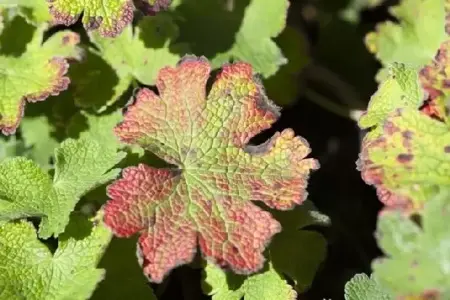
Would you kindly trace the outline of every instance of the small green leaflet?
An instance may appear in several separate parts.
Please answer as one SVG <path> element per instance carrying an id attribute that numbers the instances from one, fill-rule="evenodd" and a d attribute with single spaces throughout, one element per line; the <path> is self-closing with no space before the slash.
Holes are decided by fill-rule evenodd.
<path id="1" fill-rule="evenodd" d="M 387 67 L 388 73 L 387 78 L 380 84 L 376 93 L 371 98 L 366 112 L 361 117 L 358 122 L 358 124 L 363 130 L 375 126 L 382 125 L 386 119 L 388 114 L 392 113 L 395 109 L 405 107 L 412 107 L 418 109 L 424 100 L 424 95 L 420 84 L 417 70 L 414 69 L 403 64 L 395 63 Z"/>
<path id="2" fill-rule="evenodd" d="M 55 170 L 53 179 L 34 162 L 24 157 L 20 157 L 4 160 L 0 165 L 0 221 L 9 220 L 32 216 L 41 217 L 39 232 L 39 237 L 47 238 L 53 235 L 57 236 L 63 232 L 69 220 L 69 216 L 81 196 L 90 190 L 116 177 L 120 171 L 119 169 L 109 170 L 125 157 L 124 153 L 116 152 L 116 148 L 105 147 L 94 140 L 86 139 L 73 140 L 68 139 L 55 149 Z"/>
<path id="3" fill-rule="evenodd" d="M 292 300 L 296 299 L 297 294 L 293 288 L 274 270 L 271 264 L 258 274 L 247 277 L 242 275 L 236 275 L 225 271 L 209 262 L 205 269 L 206 280 L 203 284 L 204 290 L 209 290 L 208 295 L 211 295 L 213 300 L 260 300 L 264 299 L 277 300 Z"/>
<path id="4" fill-rule="evenodd" d="M 370 278 L 365 274 L 356 274 L 350 281 L 346 283 L 345 288 L 345 300 L 395 300 L 383 290 L 372 276 Z"/>
<path id="5" fill-rule="evenodd" d="M 15 300 L 61 300 L 65 299 L 78 300 L 88 299 L 94 290 L 98 282 L 104 278 L 104 270 L 95 268 L 111 238 L 111 234 L 102 222 L 101 213 L 91 221 L 80 215 L 73 215 L 65 232 L 59 238 L 58 247 L 53 255 L 47 245 L 38 240 L 35 228 L 30 222 L 23 220 L 15 222 L 9 222 L 0 227 L 0 287 L 0 299 Z"/>

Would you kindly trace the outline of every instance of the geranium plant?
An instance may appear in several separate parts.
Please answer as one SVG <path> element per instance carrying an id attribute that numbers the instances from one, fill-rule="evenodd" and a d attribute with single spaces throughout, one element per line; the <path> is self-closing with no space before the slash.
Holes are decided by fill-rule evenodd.
<path id="1" fill-rule="evenodd" d="M 65 299 L 158 299 L 286 300 L 301 299 L 450 299 L 450 230 L 445 222 L 450 210 L 450 123 L 449 112 L 450 2 L 446 0 L 352 1 L 343 4 L 333 1 L 243 0 L 0 0 L 0 299 L 60 300 Z"/>

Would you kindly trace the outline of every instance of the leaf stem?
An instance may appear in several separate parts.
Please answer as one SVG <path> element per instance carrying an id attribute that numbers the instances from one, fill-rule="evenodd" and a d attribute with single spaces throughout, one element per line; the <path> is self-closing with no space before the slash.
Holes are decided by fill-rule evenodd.
<path id="1" fill-rule="evenodd" d="M 363 110 L 366 108 L 366 104 L 361 100 L 357 92 L 353 86 L 340 78 L 337 74 L 325 67 L 315 63 L 311 63 L 305 71 L 306 78 L 324 85 L 328 85 L 333 91 L 340 100 L 344 103 L 351 109 L 359 110 Z"/>
<path id="2" fill-rule="evenodd" d="M 356 122 L 358 120 L 359 112 L 358 110 L 352 110 L 342 105 L 336 103 L 332 101 L 326 97 L 315 91 L 313 89 L 307 88 L 304 92 L 306 98 L 313 103 L 322 107 L 330 112 L 342 117 Z"/>

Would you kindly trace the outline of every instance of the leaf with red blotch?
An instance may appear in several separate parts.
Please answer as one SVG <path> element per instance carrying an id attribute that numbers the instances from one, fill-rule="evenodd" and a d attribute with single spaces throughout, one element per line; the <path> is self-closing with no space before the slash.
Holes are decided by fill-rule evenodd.
<path id="1" fill-rule="evenodd" d="M 450 132 L 448 126 L 444 123 L 433 119 L 416 109 L 410 108 L 401 108 L 389 115 L 382 128 L 382 134 L 376 138 L 365 139 L 363 145 L 358 164 L 365 182 L 376 186 L 379 198 L 389 209 L 399 209 L 409 213 L 422 210 L 425 202 L 432 197 L 439 187 L 450 186 Z"/>
<path id="2" fill-rule="evenodd" d="M 280 224 L 266 211 L 253 204 L 251 200 L 261 201 L 273 208 L 287 210 L 305 201 L 308 173 L 320 166 L 314 158 L 304 159 L 310 152 L 307 142 L 289 129 L 277 133 L 265 143 L 258 146 L 248 145 L 249 140 L 256 134 L 269 127 L 279 117 L 279 111 L 265 95 L 264 89 L 248 63 L 237 63 L 224 66 L 207 96 L 206 87 L 211 67 L 205 58 L 186 56 L 176 68 L 166 67 L 160 70 L 156 83 L 160 96 L 145 88 L 139 92 L 135 103 L 128 108 L 123 123 L 115 128 L 117 134 L 123 142 L 140 145 L 177 167 L 158 169 L 142 164 L 124 169 L 122 177 L 108 187 L 109 200 L 105 208 L 105 222 L 117 236 L 128 237 L 140 231 L 138 247 L 144 271 L 152 282 L 161 282 L 168 272 L 177 266 L 192 261 L 198 242 L 202 253 L 208 260 L 241 274 L 256 272 L 262 268 L 264 260 L 262 253 L 272 236 L 281 230 Z"/>
<path id="3" fill-rule="evenodd" d="M 26 51 L 20 57 L 8 56 L 0 56 L 0 80 L 2 84 L 0 88 L 0 130 L 5 134 L 14 134 L 23 115 L 26 101 L 33 102 L 42 101 L 51 95 L 57 95 L 62 91 L 66 90 L 70 82 L 69 78 L 65 76 L 69 66 L 66 59 L 70 58 L 77 59 L 80 57 L 80 49 L 76 46 L 79 42 L 79 35 L 70 31 L 61 31 L 53 35 L 43 43 L 43 36 L 46 26 L 42 25 L 36 30 L 32 40 L 28 45 Z"/>
<path id="4" fill-rule="evenodd" d="M 450 95 L 450 72 L 447 67 L 450 56 L 450 17 L 450 1 L 445 1 L 445 14 L 447 17 L 445 20 L 445 26 L 446 38 L 441 44 L 433 60 L 421 69 L 419 75 L 423 89 L 428 92 L 428 98 L 421 110 L 427 114 L 448 123 L 450 121 L 448 117 L 447 100 Z"/>
<path id="5" fill-rule="evenodd" d="M 165 10 L 169 7 L 172 2 L 172 0 L 135 0 L 134 2 L 137 8 L 145 14 L 148 15 L 154 15 L 158 12 L 164 10 Z"/>
<path id="6" fill-rule="evenodd" d="M 428 92 L 428 97 L 422 111 L 429 115 L 437 118 L 448 123 L 450 121 L 448 117 L 448 98 L 450 95 L 450 70 L 448 70 L 448 63 L 450 60 L 450 39 L 442 43 L 442 44 L 434 60 L 420 71 L 419 76 L 423 89 Z"/>

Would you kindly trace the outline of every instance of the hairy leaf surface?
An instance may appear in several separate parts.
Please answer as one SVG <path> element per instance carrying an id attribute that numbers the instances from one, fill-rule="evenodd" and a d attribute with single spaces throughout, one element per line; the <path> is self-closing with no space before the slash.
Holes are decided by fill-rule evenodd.
<path id="1" fill-rule="evenodd" d="M 370 279 L 366 274 L 356 274 L 350 281 L 346 283 L 345 288 L 345 300 L 369 300 L 367 299 L 376 300 L 395 300 L 383 290 L 375 279 L 371 275 Z"/>
<path id="2" fill-rule="evenodd" d="M 255 76 L 249 64 L 239 63 L 224 66 L 207 95 L 206 85 L 210 72 L 210 64 L 203 58 L 188 56 L 175 68 L 167 67 L 161 70 L 156 83 L 160 96 L 145 88 L 140 90 L 135 103 L 129 107 L 122 124 L 115 129 L 122 142 L 140 145 L 177 167 L 158 169 L 144 165 L 126 168 L 121 179 L 109 186 L 108 193 L 111 199 L 105 207 L 105 221 L 118 236 L 129 236 L 141 231 L 138 247 L 145 273 L 155 282 L 160 282 L 170 270 L 193 259 L 198 242 L 204 257 L 222 266 L 228 266 L 238 273 L 252 273 L 262 268 L 264 260 L 262 253 L 271 237 L 281 229 L 279 223 L 267 212 L 252 204 L 250 200 L 262 201 L 270 207 L 278 209 L 289 209 L 305 201 L 307 180 L 310 170 L 318 168 L 318 161 L 304 158 L 311 152 L 305 140 L 295 136 L 291 129 L 278 132 L 267 142 L 258 146 L 246 145 L 254 135 L 267 128 L 279 117 L 279 111 L 266 97 L 261 83 Z"/>
<path id="3" fill-rule="evenodd" d="M 19 157 L 3 161 L 0 165 L 0 220 L 9 220 L 33 216 L 41 218 L 39 233 L 40 238 L 47 238 L 53 235 L 57 236 L 63 232 L 69 220 L 69 216 L 81 196 L 93 188 L 106 182 L 117 176 L 119 169 L 109 170 L 124 157 L 124 153 L 117 153 L 115 148 L 104 147 L 94 140 L 84 139 L 76 140 L 68 139 L 55 150 L 55 174 L 52 178 L 34 162 L 24 157 Z"/>
<path id="4" fill-rule="evenodd" d="M 53 35 L 43 43 L 43 35 L 45 26 L 40 26 L 35 32 L 32 40 L 27 47 L 26 52 L 19 57 L 7 56 L 0 56 L 0 80 L 2 84 L 0 87 L 0 129 L 5 134 L 13 134 L 18 126 L 23 115 L 26 102 L 44 101 L 49 95 L 56 95 L 67 88 L 70 81 L 68 77 L 64 76 L 68 69 L 68 64 L 66 58 L 79 58 L 80 54 L 79 49 L 75 46 L 79 43 L 79 38 L 78 34 L 68 31 L 61 31 Z"/>
<path id="5" fill-rule="evenodd" d="M 38 300 L 42 299 L 55 300 L 71 299 L 78 300 L 88 299 L 99 281 L 103 280 L 104 270 L 95 268 L 111 238 L 111 233 L 104 225 L 101 219 L 97 217 L 90 221 L 79 215 L 74 215 L 71 220 L 65 232 L 60 236 L 57 249 L 53 255 L 48 246 L 39 241 L 35 229 L 31 223 L 27 221 L 10 222 L 0 227 L 0 287 L 0 299 L 16 300 L 23 299 Z"/>

